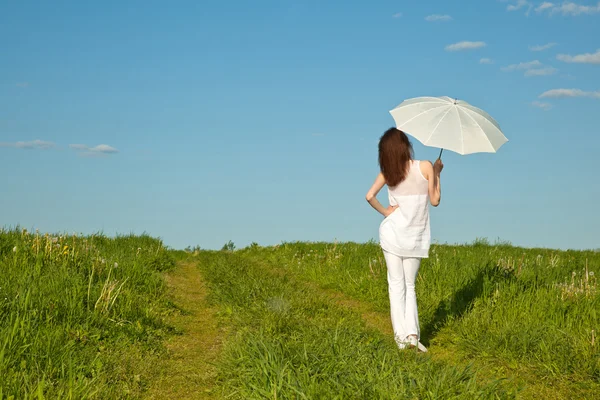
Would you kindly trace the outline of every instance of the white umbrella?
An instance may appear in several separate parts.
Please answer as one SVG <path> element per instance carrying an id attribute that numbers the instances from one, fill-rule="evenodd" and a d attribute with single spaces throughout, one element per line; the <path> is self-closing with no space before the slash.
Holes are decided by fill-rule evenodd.
<path id="1" fill-rule="evenodd" d="M 464 101 L 457 100 L 444 96 L 442 97 L 420 97 L 409 99 L 404 101 L 390 112 L 396 123 L 397 128 L 414 137 L 424 145 L 453 151 L 462 155 L 481 152 L 494 153 L 508 140 L 502 132 L 498 123 L 488 114 Z"/>

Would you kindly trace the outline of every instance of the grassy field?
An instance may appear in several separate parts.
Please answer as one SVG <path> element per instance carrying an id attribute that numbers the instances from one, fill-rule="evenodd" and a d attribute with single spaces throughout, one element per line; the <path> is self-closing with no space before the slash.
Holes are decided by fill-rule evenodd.
<path id="1" fill-rule="evenodd" d="M 241 398 L 526 398 L 563 399 L 596 398 L 600 392 L 600 353 L 596 337 L 600 319 L 600 301 L 595 273 L 600 268 L 600 254 L 593 252 L 562 252 L 546 250 L 526 250 L 504 245 L 491 245 L 481 241 L 469 246 L 435 246 L 420 270 L 417 287 L 423 342 L 431 348 L 427 355 L 397 351 L 391 339 L 385 263 L 377 244 L 289 243 L 267 248 L 255 246 L 233 252 L 202 253 L 198 263 L 210 285 L 215 303 L 221 306 L 224 320 L 236 328 L 223 349 L 221 372 L 223 394 Z"/>
<path id="2" fill-rule="evenodd" d="M 359 314 L 340 307 L 326 295 L 284 273 L 280 273 L 263 263 L 267 250 L 258 250 L 256 255 L 248 254 L 205 253 L 201 257 L 200 264 L 212 290 L 213 300 L 222 306 L 222 318 L 232 326 L 232 333 L 225 343 L 220 363 L 222 395 L 241 399 L 256 398 L 289 399 L 384 399 L 423 398 L 436 399 L 459 398 L 512 398 L 510 394 L 493 382 L 478 384 L 475 374 L 467 367 L 459 368 L 421 356 L 413 352 L 400 353 L 394 343 L 379 332 L 366 326 Z"/>
<path id="3" fill-rule="evenodd" d="M 600 323 L 600 301 L 596 273 L 600 271 L 600 253 L 525 249 L 481 241 L 465 246 L 433 246 L 430 258 L 423 262 L 417 283 L 422 340 L 431 350 L 426 354 L 398 350 L 391 336 L 385 262 L 376 243 L 286 243 L 270 247 L 251 246 L 237 251 L 230 242 L 220 251 L 198 251 L 178 252 L 166 249 L 159 240 L 144 236 L 124 236 L 112 239 L 101 236 L 49 235 L 13 230 L 0 232 L 0 399 L 122 399 L 126 398 L 343 399 L 595 399 L 600 391 L 600 353 L 597 336 Z"/>
<path id="4" fill-rule="evenodd" d="M 126 236 L 110 239 L 103 236 L 45 235 L 18 230 L 0 231 L 0 399 L 43 399 L 117 399 L 139 397 L 148 385 L 148 377 L 153 363 L 163 351 L 162 340 L 169 329 L 163 322 L 162 315 L 169 306 L 160 272 L 174 267 L 174 258 L 158 240 L 145 236 Z"/>

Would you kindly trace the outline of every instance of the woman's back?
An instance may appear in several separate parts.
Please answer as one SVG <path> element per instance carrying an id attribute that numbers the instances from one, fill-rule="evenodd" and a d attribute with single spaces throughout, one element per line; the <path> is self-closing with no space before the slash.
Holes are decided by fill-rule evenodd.
<path id="1" fill-rule="evenodd" d="M 380 242 L 383 249 L 399 256 L 408 257 L 427 257 L 430 245 L 429 196 L 429 182 L 421 173 L 420 161 L 413 160 L 405 178 L 400 184 L 393 187 L 388 187 L 388 195 L 390 205 L 399 207 L 383 220 L 380 226 Z"/>
<path id="2" fill-rule="evenodd" d="M 428 181 L 421 172 L 420 161 L 412 159 L 410 167 L 404 180 L 399 184 L 394 187 L 389 187 L 388 190 L 390 199 L 405 196 L 421 196 L 423 195 L 428 196 Z"/>

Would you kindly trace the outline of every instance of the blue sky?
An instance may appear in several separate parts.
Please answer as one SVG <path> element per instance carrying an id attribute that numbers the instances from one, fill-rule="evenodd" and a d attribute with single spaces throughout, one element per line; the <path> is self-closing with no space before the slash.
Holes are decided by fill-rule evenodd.
<path id="1" fill-rule="evenodd" d="M 239 247 L 254 241 L 266 245 L 295 240 L 366 241 L 376 237 L 381 218 L 363 198 L 377 174 L 377 140 L 394 123 L 388 111 L 407 98 L 426 95 L 458 97 L 486 110 L 497 119 L 509 141 L 495 154 L 460 155 L 445 152 L 441 207 L 432 210 L 432 238 L 439 242 L 469 242 L 478 237 L 501 238 L 519 245 L 564 248 L 600 248 L 600 185 L 597 163 L 600 141 L 596 120 L 600 107 L 600 2 L 589 1 L 551 3 L 538 1 L 311 1 L 305 0 L 221 1 L 135 2 L 3 2 L 0 6 L 0 147 L 0 226 L 18 225 L 50 232 L 148 233 L 163 238 L 168 245 L 180 248 L 191 245 L 217 249 L 230 239 Z M 417 159 L 434 159 L 439 151 L 413 142 Z"/>

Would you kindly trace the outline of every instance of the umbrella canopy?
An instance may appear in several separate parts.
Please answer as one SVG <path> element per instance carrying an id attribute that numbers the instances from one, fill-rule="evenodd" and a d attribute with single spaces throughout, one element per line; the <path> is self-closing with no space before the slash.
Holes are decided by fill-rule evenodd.
<path id="1" fill-rule="evenodd" d="M 462 155 L 481 152 L 494 153 L 508 140 L 502 132 L 498 123 L 488 114 L 464 101 L 457 100 L 444 96 L 442 97 L 421 97 L 409 99 L 404 101 L 390 112 L 396 124 L 397 128 L 414 137 L 424 145 L 453 151 Z"/>

